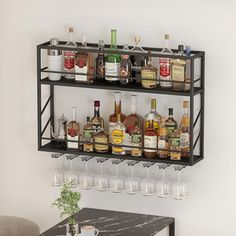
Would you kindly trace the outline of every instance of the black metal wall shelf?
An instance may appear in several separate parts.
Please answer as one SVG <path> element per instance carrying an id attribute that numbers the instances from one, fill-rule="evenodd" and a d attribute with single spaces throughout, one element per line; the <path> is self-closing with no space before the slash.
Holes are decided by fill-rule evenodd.
<path id="1" fill-rule="evenodd" d="M 205 53 L 202 51 L 192 51 L 191 56 L 165 55 L 165 57 L 190 60 L 191 68 L 191 74 L 190 91 L 179 91 L 163 89 L 159 87 L 152 89 L 148 89 L 142 88 L 140 84 L 122 85 L 112 85 L 102 81 L 95 81 L 91 84 L 78 82 L 71 80 L 67 80 L 63 77 L 58 81 L 50 81 L 48 77 L 44 77 L 45 73 L 56 73 L 65 74 L 61 71 L 49 71 L 47 67 L 42 67 L 42 50 L 54 49 L 75 51 L 82 52 L 98 53 L 99 52 L 97 44 L 88 44 L 86 48 L 81 48 L 81 44 L 77 43 L 78 47 L 76 48 L 69 48 L 65 47 L 66 42 L 61 41 L 60 46 L 56 47 L 50 46 L 50 42 L 46 42 L 37 46 L 37 81 L 38 103 L 38 150 L 48 152 L 58 152 L 81 155 L 96 156 L 103 156 L 109 158 L 118 158 L 122 159 L 144 161 L 164 163 L 188 166 L 192 166 L 200 161 L 204 158 L 204 116 L 205 70 Z M 128 91 L 139 93 L 145 93 L 160 94 L 180 96 L 189 97 L 190 101 L 190 158 L 184 158 L 179 161 L 175 161 L 168 159 L 159 159 L 161 158 L 150 159 L 143 157 L 134 157 L 127 155 L 123 156 L 119 156 L 108 153 L 88 153 L 77 150 L 67 149 L 63 150 L 59 148 L 55 142 L 51 141 L 51 137 L 44 138 L 45 131 L 51 126 L 54 128 L 54 90 L 55 86 L 74 87 L 93 89 Z M 139 56 L 148 55 L 147 52 L 123 51 L 121 45 L 118 46 L 119 51 L 109 51 L 109 45 L 107 45 L 103 51 L 105 53 L 125 54 Z M 48 85 L 50 89 L 50 95 L 43 107 L 42 104 L 42 85 Z M 162 57 L 161 48 L 144 47 L 144 51 L 151 51 L 151 57 Z M 194 80 L 194 63 L 196 59 L 200 59 L 200 64 L 201 68 L 200 77 Z M 42 124 L 42 116 L 49 105 L 50 109 L 50 116 L 43 128 Z M 196 95 L 200 95 L 199 103 L 201 104 L 197 115 L 195 114 L 194 99 Z M 200 122 L 200 128 L 198 133 L 194 136 L 194 130 L 198 122 Z M 199 151 L 196 155 L 194 152 L 196 148 L 197 144 L 199 144 Z M 43 145 L 43 141 L 47 141 L 47 143 Z"/>

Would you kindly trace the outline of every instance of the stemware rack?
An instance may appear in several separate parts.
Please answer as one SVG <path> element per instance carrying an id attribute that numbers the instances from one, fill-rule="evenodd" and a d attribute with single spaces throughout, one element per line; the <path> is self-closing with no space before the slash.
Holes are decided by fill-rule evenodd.
<path id="1" fill-rule="evenodd" d="M 192 51 L 191 56 L 180 56 L 176 54 L 164 56 L 168 58 L 184 59 L 190 61 L 190 74 L 191 78 L 190 82 L 178 82 L 181 83 L 190 83 L 190 90 L 186 91 L 177 91 L 169 89 L 169 90 L 158 87 L 157 88 L 149 89 L 142 88 L 141 84 L 121 85 L 112 85 L 102 81 L 96 80 L 91 84 L 78 82 L 71 80 L 67 80 L 63 77 L 58 81 L 50 81 L 48 77 L 43 75 L 50 73 L 56 73 L 65 74 L 65 71 L 51 71 L 46 67 L 42 67 L 42 51 L 52 49 L 92 53 L 97 53 L 102 51 L 98 49 L 98 44 L 88 43 L 86 48 L 82 48 L 80 43 L 77 43 L 78 47 L 76 48 L 71 48 L 65 47 L 66 42 L 62 41 L 59 42 L 59 46 L 50 46 L 50 42 L 48 41 L 37 46 L 37 93 L 38 127 L 38 151 L 65 153 L 80 156 L 96 156 L 100 157 L 152 162 L 163 163 L 187 166 L 191 166 L 201 161 L 204 157 L 204 116 L 205 84 L 205 51 Z M 60 149 L 52 137 L 45 137 L 45 131 L 52 127 L 54 130 L 54 124 L 55 120 L 54 113 L 54 106 L 55 86 L 73 87 L 77 87 L 89 89 L 115 90 L 122 91 L 129 91 L 139 93 L 161 94 L 188 97 L 190 101 L 190 157 L 178 161 L 167 159 L 153 158 L 155 159 L 149 159 L 143 156 L 139 157 L 134 157 L 130 155 L 114 155 L 110 152 L 106 153 L 89 153 L 77 150 L 78 149 Z M 147 56 L 150 50 L 150 57 L 164 57 L 161 53 L 162 48 L 142 47 L 146 52 L 127 51 L 123 51 L 121 45 L 118 45 L 118 51 L 113 51 L 109 50 L 110 45 L 105 45 L 103 52 L 111 54 L 113 53 L 140 56 Z M 42 102 L 42 88 L 43 84 L 49 86 L 49 96 L 45 103 Z M 200 76 L 194 79 L 195 61 L 197 58 L 200 62 Z M 46 123 L 43 125 L 42 117 L 48 107 L 49 109 L 49 117 Z M 195 106 L 193 105 L 198 94 L 200 107 L 196 114 Z M 194 130 L 199 121 L 199 130 L 195 136 Z M 70 73 L 73 74 L 78 74 L 87 75 L 81 73 Z M 174 53 L 178 51 L 173 49 Z M 96 74 L 93 75 L 96 79 Z"/>

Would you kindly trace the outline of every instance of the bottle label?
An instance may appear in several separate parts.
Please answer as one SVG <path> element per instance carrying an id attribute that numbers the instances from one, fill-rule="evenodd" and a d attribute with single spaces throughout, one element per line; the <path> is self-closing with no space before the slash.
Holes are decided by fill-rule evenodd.
<path id="1" fill-rule="evenodd" d="M 184 82 L 185 76 L 185 67 L 184 65 L 176 64 L 172 64 L 172 80 L 177 81 Z M 183 84 L 176 84 L 180 86 Z"/>
<path id="2" fill-rule="evenodd" d="M 104 76 L 105 72 L 105 66 L 103 62 L 99 62 L 102 63 L 98 65 L 97 70 L 97 75 L 102 76 Z"/>
<path id="3" fill-rule="evenodd" d="M 158 148 L 161 149 L 166 149 L 166 140 L 164 139 L 160 139 L 159 137 L 158 144 Z"/>
<path id="4" fill-rule="evenodd" d="M 107 145 L 99 144 L 95 144 L 95 149 L 98 151 L 106 151 L 108 150 L 108 146 Z M 102 143 L 107 144 L 108 142 L 107 138 L 105 137 L 95 137 L 94 139 L 95 143 Z"/>
<path id="5" fill-rule="evenodd" d="M 176 126 L 174 125 L 170 125 L 166 124 L 166 127 L 168 135 L 171 135 L 176 128 Z"/>
<path id="6" fill-rule="evenodd" d="M 155 71 L 147 70 L 142 70 L 141 73 L 141 78 L 144 79 L 151 79 L 149 80 L 142 80 L 142 83 L 143 87 L 149 87 L 147 88 L 155 87 L 158 83 L 157 79 L 157 75 Z"/>
<path id="7" fill-rule="evenodd" d="M 101 131 L 101 124 L 100 123 L 98 124 L 92 124 L 93 132 L 93 133 L 97 133 Z"/>
<path id="8" fill-rule="evenodd" d="M 172 150 L 180 150 L 180 137 L 172 137 L 170 141 L 171 149 Z"/>
<path id="9" fill-rule="evenodd" d="M 169 78 L 170 76 L 170 59 L 168 58 L 160 58 L 159 61 L 160 70 L 160 74 L 161 78 Z"/>
<path id="10" fill-rule="evenodd" d="M 121 130 L 117 129 L 113 129 L 112 134 L 112 143 L 115 144 L 122 144 L 122 143 L 124 139 L 124 132 Z"/>
<path id="11" fill-rule="evenodd" d="M 130 134 L 126 132 L 125 134 L 125 138 L 124 142 L 126 146 L 131 146 L 131 135 Z M 130 151 L 131 149 L 131 147 L 125 147 L 126 152 L 127 151 Z"/>
<path id="12" fill-rule="evenodd" d="M 140 134 L 132 134 L 131 136 L 131 140 L 132 146 L 140 146 L 140 145 L 142 141 L 142 135 Z"/>
<path id="13" fill-rule="evenodd" d="M 180 136 L 180 144 L 181 148 L 188 148 L 189 146 L 189 133 L 187 132 L 183 133 L 181 133 Z"/>
<path id="14" fill-rule="evenodd" d="M 144 147 L 147 148 L 157 148 L 157 136 L 152 136 L 144 135 Z M 144 151 L 149 152 L 157 152 L 157 150 L 145 149 L 144 150 Z"/>
<path id="15" fill-rule="evenodd" d="M 89 129 L 84 129 L 83 134 L 84 139 L 91 139 L 93 135 L 93 130 Z"/>
<path id="16" fill-rule="evenodd" d="M 159 130 L 159 123 L 157 121 L 153 120 L 153 126 L 155 130 Z M 145 128 L 148 128 L 150 126 L 151 120 L 145 120 Z"/>
<path id="17" fill-rule="evenodd" d="M 67 132 L 68 132 L 67 137 L 67 144 L 68 148 L 74 148 L 78 149 L 79 145 L 78 144 L 79 141 L 78 130 L 73 128 L 69 128 Z M 70 142 L 70 141 L 74 141 L 75 142 Z"/>
<path id="18" fill-rule="evenodd" d="M 106 75 L 111 76 L 119 76 L 120 70 L 120 63 L 113 63 L 105 62 L 105 71 Z M 106 80 L 111 81 L 117 81 L 120 79 L 118 78 L 110 77 L 106 77 Z"/>
<path id="19" fill-rule="evenodd" d="M 79 58 L 76 62 L 75 67 L 75 71 L 76 73 L 80 73 L 87 74 L 88 72 L 88 65 L 86 61 L 82 58 Z M 76 81 L 86 81 L 88 80 L 88 76 L 86 75 L 76 75 L 75 78 Z"/>
<path id="20" fill-rule="evenodd" d="M 120 70 L 120 76 L 123 77 L 130 77 L 130 73 L 128 69 L 124 67 L 123 66 Z"/>
<path id="21" fill-rule="evenodd" d="M 111 144 L 112 140 L 112 132 L 114 127 L 116 123 L 114 122 L 109 122 L 109 141 Z"/>
<path id="22" fill-rule="evenodd" d="M 64 54 L 64 67 L 66 70 L 70 70 L 74 68 L 75 56 L 75 52 L 71 51 L 65 51 Z"/>

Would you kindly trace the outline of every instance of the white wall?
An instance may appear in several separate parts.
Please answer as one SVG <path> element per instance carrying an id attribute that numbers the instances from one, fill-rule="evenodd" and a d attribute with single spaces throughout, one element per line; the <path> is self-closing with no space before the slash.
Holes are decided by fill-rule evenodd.
<path id="1" fill-rule="evenodd" d="M 193 186 L 191 198 L 184 201 L 160 200 L 155 197 L 147 198 L 140 196 L 134 197 L 105 193 L 85 192 L 80 206 L 85 206 L 134 212 L 172 216 L 176 217 L 176 226 L 177 236 L 236 236 L 235 223 L 236 196 L 235 183 L 236 176 L 234 154 L 235 126 L 235 80 L 234 75 L 235 59 L 231 53 L 236 50 L 235 15 L 236 4 L 233 0 L 224 1 L 198 0 L 161 1 L 157 0 L 141 1 L 134 0 L 113 2 L 106 0 L 94 1 L 66 0 L 21 0 L 1 0 L 0 13 L 0 82 L 0 102 L 1 106 L 0 121 L 1 130 L 0 141 L 0 214 L 5 214 L 22 216 L 35 220 L 40 226 L 44 230 L 59 221 L 58 212 L 50 206 L 56 194 L 50 186 L 49 181 L 50 172 L 53 162 L 48 154 L 37 152 L 36 89 L 36 45 L 55 36 L 65 40 L 65 30 L 68 25 L 78 26 L 76 34 L 77 40 L 81 32 L 86 32 L 89 41 L 96 42 L 101 38 L 109 42 L 109 29 L 114 26 L 118 31 L 118 43 L 132 43 L 134 34 L 141 34 L 144 45 L 161 47 L 163 32 L 170 32 L 173 47 L 180 43 L 189 44 L 192 48 L 206 51 L 206 91 L 205 160 L 194 167 L 185 169 L 185 176 Z M 96 95 L 92 95 L 86 100 L 91 101 L 96 97 L 102 98 L 107 95 L 98 90 Z M 83 107 L 78 99 L 77 103 L 83 111 Z M 143 95 L 144 103 L 147 104 L 147 97 Z M 126 104 L 124 109 L 128 112 L 129 104 Z M 160 97 L 160 101 L 166 106 L 164 99 Z"/>

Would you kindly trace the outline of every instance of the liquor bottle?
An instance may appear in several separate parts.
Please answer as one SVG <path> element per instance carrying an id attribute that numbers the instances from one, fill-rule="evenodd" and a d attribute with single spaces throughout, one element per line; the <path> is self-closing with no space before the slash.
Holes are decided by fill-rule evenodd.
<path id="1" fill-rule="evenodd" d="M 186 60 L 182 59 L 171 59 L 171 76 L 173 83 L 173 90 L 185 90 L 185 81 L 186 75 L 185 77 L 186 65 Z M 179 45 L 178 48 L 178 55 L 180 56 L 184 56 L 184 47 L 183 45 Z M 178 82 L 173 82 L 176 81 Z"/>
<path id="2" fill-rule="evenodd" d="M 146 63 L 145 63 L 147 58 L 144 56 L 131 55 L 130 58 L 130 59 L 132 63 L 132 77 L 135 78 L 136 78 L 136 83 L 140 83 L 141 81 L 141 71 L 143 67 L 144 67 Z M 141 37 L 140 39 L 140 36 L 135 36 L 134 40 L 135 42 L 135 46 L 129 51 L 143 53 L 146 51 L 140 46 Z"/>
<path id="3" fill-rule="evenodd" d="M 121 124 L 121 116 L 119 113 L 117 116 L 117 123 L 113 126 L 112 131 L 112 153 L 115 155 L 126 155 L 125 148 L 123 147 L 119 145 L 124 145 L 125 131 L 125 126 L 122 122 Z"/>
<path id="4" fill-rule="evenodd" d="M 96 78 L 99 79 L 104 79 L 105 77 L 105 56 L 103 52 L 104 48 L 105 47 L 104 42 L 103 40 L 99 40 L 99 44 L 98 45 L 99 51 L 98 55 L 96 59 Z"/>
<path id="5" fill-rule="evenodd" d="M 129 55 L 122 55 L 121 58 L 122 58 L 120 64 L 120 83 L 126 85 L 124 84 L 128 84 L 132 82 L 130 77 L 131 75 L 132 65 L 131 61 L 129 57 Z M 129 51 L 129 47 L 128 44 L 125 44 L 123 48 L 124 51 Z"/>
<path id="6" fill-rule="evenodd" d="M 165 34 L 164 37 L 165 41 L 165 45 L 162 51 L 161 50 L 161 54 L 163 54 L 163 57 L 161 58 L 159 58 L 159 79 L 164 81 L 160 81 L 160 86 L 164 88 L 171 88 L 172 86 L 171 77 L 170 62 L 170 58 L 165 58 L 164 55 L 172 55 L 173 53 L 171 49 L 169 47 L 169 34 Z"/>
<path id="7" fill-rule="evenodd" d="M 188 158 L 190 155 L 189 150 L 190 152 L 190 118 L 188 114 L 189 105 L 189 101 L 185 101 L 183 102 L 184 114 L 181 121 L 180 128 L 180 141 L 181 153 L 181 157 Z"/>
<path id="8" fill-rule="evenodd" d="M 189 82 L 185 84 L 185 90 L 190 90 L 191 74 L 191 62 L 188 58 L 186 61 L 186 67 L 185 78 L 185 82 Z M 185 53 L 186 56 L 191 56 L 191 46 L 186 46 Z"/>
<path id="9" fill-rule="evenodd" d="M 169 108 L 169 116 L 167 120 L 165 122 L 166 127 L 169 139 L 171 136 L 172 132 L 174 132 L 177 128 L 178 130 L 178 125 L 176 120 L 173 117 L 173 108 Z"/>
<path id="10" fill-rule="evenodd" d="M 161 117 L 160 129 L 158 137 L 158 150 L 159 158 L 163 158 L 164 159 L 168 158 L 169 154 L 169 146 L 167 134 L 167 130 L 165 124 L 165 117 Z M 161 149 L 165 149 L 166 150 L 161 150 Z"/>
<path id="11" fill-rule="evenodd" d="M 80 74 L 76 74 L 75 79 L 75 81 L 80 82 L 93 83 L 93 63 L 92 54 L 90 53 L 82 52 L 84 53 L 78 52 L 75 55 L 75 72 L 78 73 L 82 73 Z M 86 48 L 87 45 L 86 36 L 84 33 L 82 36 L 82 48 Z"/>
<path id="12" fill-rule="evenodd" d="M 157 76 L 158 72 L 157 68 L 152 65 L 152 59 L 149 52 L 148 60 L 147 65 L 142 68 L 141 73 L 141 79 L 142 79 L 141 83 L 143 88 L 145 88 L 149 89 L 157 87 L 158 82 L 157 80 Z"/>
<path id="13" fill-rule="evenodd" d="M 139 126 L 139 124 L 136 120 L 135 125 L 135 129 L 132 131 L 131 136 L 131 146 L 133 146 L 132 150 L 131 151 L 131 155 L 134 156 L 141 156 L 142 154 L 142 131 Z"/>
<path id="14" fill-rule="evenodd" d="M 73 74 L 66 74 L 69 73 L 73 73 L 75 72 L 74 63 L 75 65 L 74 59 L 75 61 L 75 51 L 64 51 L 64 71 L 68 73 L 65 74 L 65 78 L 68 79 L 75 79 L 75 75 Z M 70 39 L 66 44 L 65 46 L 67 47 L 76 48 L 77 46 L 77 45 L 73 40 L 73 34 L 74 30 L 73 27 L 70 27 L 69 29 L 69 33 Z"/>
<path id="15" fill-rule="evenodd" d="M 108 82 L 115 83 L 119 82 L 120 69 L 120 65 L 121 57 L 119 54 L 109 54 L 106 56 L 105 63 L 105 72 L 106 76 L 105 78 Z M 116 43 L 116 31 L 117 30 L 113 29 L 111 31 L 111 45 L 110 50 L 114 51 L 118 51 L 118 49 Z M 116 77 L 111 77 L 114 76 Z"/>
<path id="16" fill-rule="evenodd" d="M 151 122 L 148 123 L 148 127 L 145 128 L 144 133 L 144 156 L 147 158 L 153 158 L 157 157 L 157 133 L 154 127 L 153 121 L 154 119 L 154 114 L 152 113 L 151 112 L 150 117 Z M 154 148 L 152 149 L 145 149 L 147 148 Z"/>
<path id="17" fill-rule="evenodd" d="M 115 97 L 114 108 L 114 113 L 109 116 L 109 141 L 111 142 L 112 133 L 112 129 L 115 124 L 117 123 L 117 118 L 118 114 L 120 114 L 121 122 L 124 122 L 125 118 L 126 118 L 125 113 L 124 115 L 121 111 L 121 94 L 120 92 L 116 92 L 114 93 Z"/>
<path id="18" fill-rule="evenodd" d="M 180 134 L 178 129 L 176 129 L 176 130 L 172 132 L 170 139 L 170 159 L 173 160 L 181 160 L 181 156 L 180 139 Z"/>
<path id="19" fill-rule="evenodd" d="M 61 50 L 55 49 L 49 49 L 48 52 L 48 69 L 52 71 L 61 71 L 62 69 L 62 54 Z M 49 73 L 49 80 L 53 81 L 57 81 L 61 79 L 61 74 L 59 73 Z M 52 46 L 57 47 L 59 42 L 60 41 L 56 38 L 52 38 L 51 40 L 50 38 L 50 46 Z"/>
<path id="20" fill-rule="evenodd" d="M 91 122 L 93 129 L 93 133 L 95 134 L 104 129 L 104 120 L 101 116 L 100 118 L 100 101 L 94 101 L 94 116 L 91 121 Z"/>
<path id="21" fill-rule="evenodd" d="M 156 99 L 151 99 L 151 110 L 144 118 L 144 126 L 146 129 L 149 125 L 149 123 L 153 121 L 153 125 L 158 135 L 159 132 L 160 124 L 161 115 L 156 111 L 156 103 L 157 105 Z M 151 118 L 154 117 L 153 119 Z"/>
<path id="22" fill-rule="evenodd" d="M 93 137 L 94 139 L 94 148 L 96 152 L 101 153 L 105 153 L 109 151 L 108 140 L 108 135 L 104 130 L 102 127 L 101 130 L 97 133 L 95 133 Z"/>
<path id="23" fill-rule="evenodd" d="M 136 95 L 132 95 L 131 98 L 132 103 L 131 108 L 131 114 L 125 118 L 124 122 L 125 128 L 126 126 L 125 137 L 125 145 L 127 146 L 131 146 L 131 134 L 135 128 L 135 123 L 138 122 L 140 128 L 141 126 L 141 121 L 139 117 L 136 113 L 137 108 Z M 126 150 L 126 154 L 131 154 L 131 147 L 126 147 L 125 150 Z"/>
<path id="24" fill-rule="evenodd" d="M 80 128 L 79 124 L 76 121 L 76 107 L 72 107 L 72 119 L 67 125 L 67 146 L 68 148 L 79 149 L 79 146 Z"/>
<path id="25" fill-rule="evenodd" d="M 93 141 L 93 128 L 90 121 L 90 117 L 88 115 L 87 120 L 87 124 L 84 126 L 83 131 L 83 140 L 84 142 L 83 147 L 83 151 L 88 152 L 93 152 L 94 148 Z"/>

